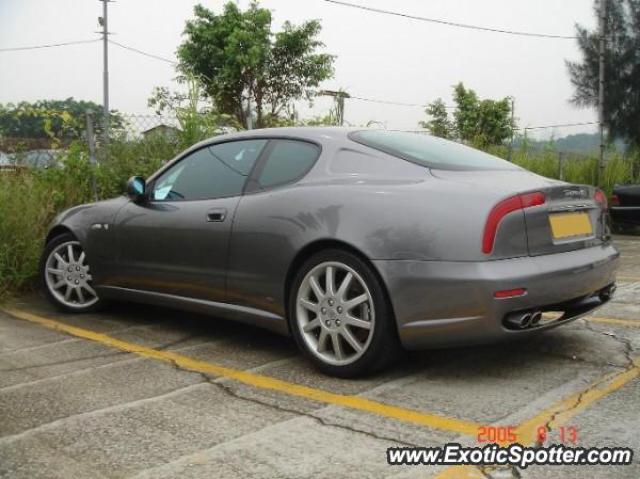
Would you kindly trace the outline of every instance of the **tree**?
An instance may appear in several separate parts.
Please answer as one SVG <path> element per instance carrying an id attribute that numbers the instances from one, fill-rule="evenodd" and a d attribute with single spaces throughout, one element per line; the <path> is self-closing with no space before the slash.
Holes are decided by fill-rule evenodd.
<path id="1" fill-rule="evenodd" d="M 178 49 L 181 71 L 201 78 L 207 95 L 212 99 L 220 112 L 232 115 L 245 127 L 249 126 L 248 113 L 249 102 L 255 110 L 255 123 L 259 128 L 280 121 L 280 115 L 294 99 L 311 98 L 315 87 L 333 75 L 334 56 L 315 52 L 324 45 L 316 38 L 322 28 L 317 20 L 308 21 L 297 27 L 286 21 L 281 31 L 274 33 L 271 29 L 271 12 L 254 2 L 246 11 L 240 11 L 234 2 L 228 2 L 220 16 L 199 4 L 194 8 L 195 18 L 187 22 L 184 32 L 186 39 Z"/>
<path id="2" fill-rule="evenodd" d="M 454 87 L 454 100 L 456 108 L 453 114 L 453 120 L 449 119 L 443 99 L 438 99 L 428 105 L 425 111 L 432 118 L 426 122 L 420 122 L 420 126 L 428 128 L 432 134 L 446 138 L 451 138 L 474 144 L 482 148 L 492 145 L 499 145 L 510 136 L 512 128 L 516 126 L 511 124 L 510 114 L 511 112 L 509 98 L 498 100 L 485 99 L 480 100 L 475 91 L 466 88 L 461 82 Z"/>
<path id="3" fill-rule="evenodd" d="M 85 114 L 88 109 L 98 116 L 102 111 L 102 107 L 91 101 L 76 100 L 71 97 L 64 100 L 40 100 L 33 103 L 23 102 L 12 104 L 0 105 L 0 136 L 15 138 L 48 139 L 55 138 L 61 140 L 80 139 L 85 128 L 86 122 Z M 120 128 L 122 124 L 122 116 L 114 109 L 111 114 L 111 128 Z"/>
<path id="4" fill-rule="evenodd" d="M 606 40 L 605 61 L 604 108 L 604 123 L 609 135 L 610 140 L 617 138 L 625 140 L 636 149 L 640 148 L 640 0 L 601 0 L 606 2 L 605 36 Z M 576 25 L 578 44 L 583 59 L 578 62 L 566 61 L 570 78 L 575 90 L 571 102 L 581 107 L 596 107 L 598 103 L 599 71 L 599 32 L 590 31 L 580 25 Z M 596 16 L 599 9 L 596 4 Z"/>
<path id="5" fill-rule="evenodd" d="M 449 120 L 447 110 L 445 104 L 442 99 L 439 98 L 427 106 L 425 111 L 431 119 L 428 121 L 420 121 L 419 123 L 420 127 L 428 129 L 433 135 L 443 138 L 450 138 L 452 133 L 452 126 Z"/>

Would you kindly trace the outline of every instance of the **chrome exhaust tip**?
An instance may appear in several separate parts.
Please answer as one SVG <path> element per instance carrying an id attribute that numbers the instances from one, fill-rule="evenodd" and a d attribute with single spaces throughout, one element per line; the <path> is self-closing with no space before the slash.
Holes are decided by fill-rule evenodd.
<path id="1" fill-rule="evenodd" d="M 529 312 L 521 312 L 519 313 L 512 313 L 505 319 L 505 323 L 513 329 L 524 329 L 528 328 L 531 324 L 532 316 Z"/>
<path id="2" fill-rule="evenodd" d="M 531 326 L 535 326 L 539 324 L 539 323 L 542 318 L 542 312 L 540 311 L 536 311 L 531 314 L 531 320 L 530 324 Z"/>

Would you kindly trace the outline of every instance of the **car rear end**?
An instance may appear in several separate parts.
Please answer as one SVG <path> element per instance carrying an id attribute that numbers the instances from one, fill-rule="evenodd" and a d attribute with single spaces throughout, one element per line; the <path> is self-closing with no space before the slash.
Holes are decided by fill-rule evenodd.
<path id="1" fill-rule="evenodd" d="M 430 231 L 437 231 L 436 237 L 425 237 L 423 259 L 373 261 L 388 287 L 403 345 L 412 349 L 480 343 L 523 337 L 564 324 L 587 314 L 608 301 L 615 290 L 615 278 L 620 256 L 611 240 L 606 196 L 594 186 L 569 184 L 539 176 L 494 157 L 485 160 L 480 151 L 468 154 L 458 145 L 450 146 L 439 139 L 423 141 L 407 138 L 408 147 L 402 150 L 405 137 L 397 134 L 389 145 L 372 143 L 375 148 L 410 161 L 427 163 L 431 157 L 436 158 L 430 170 L 433 180 L 424 183 L 424 202 L 437 204 L 446 213 L 438 214 L 426 208 L 421 221 L 437 223 Z M 444 244 L 451 244 L 449 248 L 434 250 Z M 465 197 L 465 206 L 461 207 L 460 197 Z"/>
<path id="2" fill-rule="evenodd" d="M 501 326 L 510 331 L 520 331 L 532 328 L 550 327 L 580 316 L 609 300 L 615 289 L 615 276 L 618 254 L 611 242 L 606 196 L 602 191 L 592 186 L 562 184 L 516 195 L 520 200 L 526 231 L 528 255 L 524 265 L 516 260 L 511 262 L 517 277 L 510 277 L 506 289 L 497 289 L 492 294 L 499 305 L 497 309 L 504 314 Z M 486 228 L 483 239 L 483 252 L 491 256 L 490 241 Z M 489 214 L 487 224 L 491 223 L 496 210 L 507 200 L 502 200 Z M 505 240 L 497 235 L 495 240 Z"/>
<path id="3" fill-rule="evenodd" d="M 525 336 L 558 326 L 588 314 L 608 301 L 614 292 L 619 253 L 612 244 L 609 231 L 605 195 L 600 191 L 590 186 L 562 184 L 508 195 L 497 201 L 487 213 L 484 229 L 476 244 L 485 258 L 481 260 L 462 261 L 379 262 L 384 277 L 389 280 L 401 338 L 405 346 L 412 349 L 482 343 Z M 514 254 L 513 241 L 520 227 L 525 232 L 526 251 Z"/>

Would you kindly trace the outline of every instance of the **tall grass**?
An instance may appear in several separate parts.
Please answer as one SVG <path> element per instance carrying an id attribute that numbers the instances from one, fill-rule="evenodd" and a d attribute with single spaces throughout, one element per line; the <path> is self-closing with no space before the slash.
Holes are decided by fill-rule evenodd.
<path id="1" fill-rule="evenodd" d="M 572 183 L 596 185 L 598 176 L 598 157 L 594 155 L 581 155 L 569 153 L 562 154 L 552 149 L 532 150 L 526 147 L 514 150 L 512 158 L 513 163 L 533 172 L 549 178 L 560 179 Z M 633 171 L 634 158 L 630 155 L 624 156 L 618 152 L 612 151 L 607 154 L 601 187 L 609 196 L 616 184 L 626 184 L 640 181 L 640 178 L 634 178 Z M 507 149 L 503 146 L 490 148 L 489 152 L 503 158 L 507 158 Z"/>
<path id="2" fill-rule="evenodd" d="M 127 178 L 136 174 L 147 176 L 177 153 L 178 146 L 159 137 L 149 140 L 122 142 L 115 141 L 110 146 L 108 159 L 95 168 L 89 161 L 88 154 L 83 144 L 75 143 L 60 158 L 61 164 L 60 168 L 40 169 L 25 169 L 14 171 L 0 170 L 0 301 L 9 294 L 32 288 L 36 282 L 39 259 L 49 224 L 59 212 L 71 206 L 92 201 L 91 177 L 95 175 L 99 199 L 106 199 L 123 193 Z"/>

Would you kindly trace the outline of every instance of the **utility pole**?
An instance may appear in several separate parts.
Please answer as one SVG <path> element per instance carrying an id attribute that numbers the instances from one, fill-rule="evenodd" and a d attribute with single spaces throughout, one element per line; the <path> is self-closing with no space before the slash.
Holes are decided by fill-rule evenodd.
<path id="1" fill-rule="evenodd" d="M 510 133 L 510 142 L 508 152 L 508 161 L 510 162 L 512 161 L 512 157 L 514 138 L 514 127 L 515 129 L 514 120 L 514 108 L 515 100 L 513 96 L 510 97 L 511 101 L 511 110 Z"/>
<path id="2" fill-rule="evenodd" d="M 317 93 L 322 96 L 330 96 L 334 98 L 336 107 L 336 113 L 338 124 L 343 127 L 344 121 L 344 103 L 345 98 L 350 98 L 350 95 L 346 92 L 341 90 L 337 91 L 329 90 L 322 90 Z"/>
<path id="3" fill-rule="evenodd" d="M 95 168 L 97 164 L 95 153 L 95 148 L 93 126 L 93 112 L 89 109 L 85 111 L 86 119 L 86 139 L 89 151 L 90 162 L 92 166 L 91 173 L 91 183 L 92 193 L 94 201 L 98 201 L 97 187 L 96 180 L 96 172 Z"/>
<path id="4" fill-rule="evenodd" d="M 106 145 L 108 144 L 109 136 L 109 84 L 108 61 L 108 37 L 109 33 L 108 28 L 108 4 L 110 0 L 100 0 L 103 4 L 103 13 L 102 17 L 99 17 L 99 23 L 102 27 L 103 53 L 103 133 L 104 137 L 103 142 L 106 150 Z"/>
<path id="5" fill-rule="evenodd" d="M 604 99 L 605 77 L 605 40 L 606 18 L 606 0 L 599 0 L 599 72 L 598 95 L 598 109 L 600 141 L 600 154 L 598 166 L 598 185 L 602 187 L 604 179 L 605 157 L 604 159 L 605 149 L 604 112 Z"/>
<path id="6" fill-rule="evenodd" d="M 564 180 L 564 152 L 560 151 L 559 153 L 558 151 L 558 179 L 560 180 Z"/>

